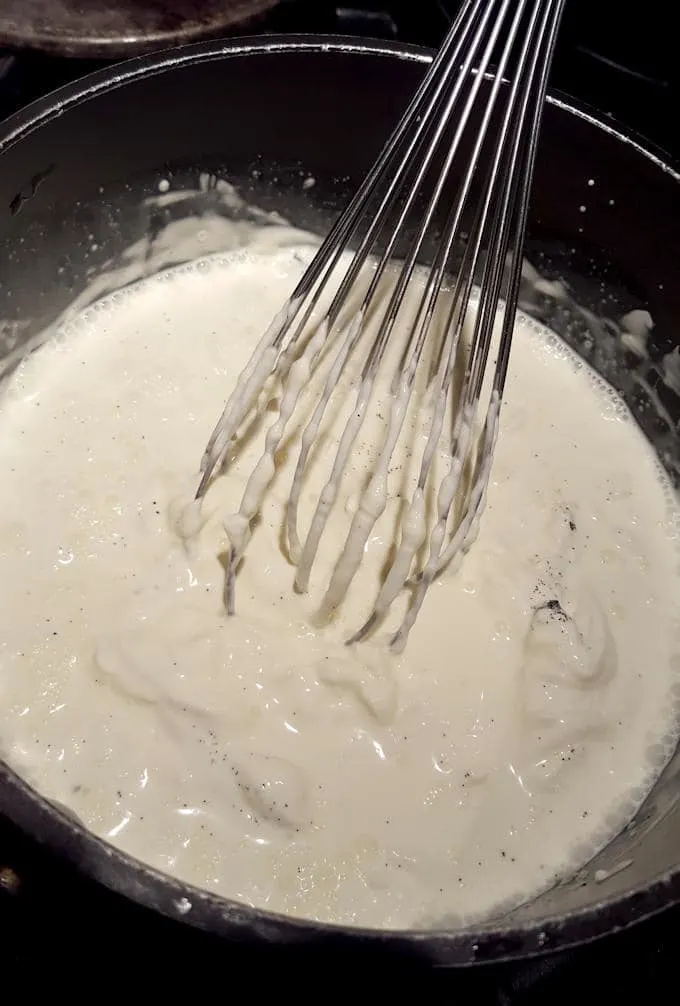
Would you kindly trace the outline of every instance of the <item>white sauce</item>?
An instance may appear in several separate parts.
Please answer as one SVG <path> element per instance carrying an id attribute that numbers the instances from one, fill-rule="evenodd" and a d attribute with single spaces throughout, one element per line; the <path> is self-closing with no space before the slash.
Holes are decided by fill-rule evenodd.
<path id="1" fill-rule="evenodd" d="M 0 408 L 0 741 L 3 755 L 41 791 L 75 811 L 94 831 L 141 859 L 190 882 L 272 910 L 341 923 L 398 928 L 471 919 L 532 896 L 559 876 L 576 870 L 631 817 L 674 747 L 680 697 L 679 567 L 676 500 L 651 450 L 616 397 L 551 334 L 519 318 L 491 480 L 476 542 L 462 563 L 435 579 L 402 655 L 389 654 L 384 639 L 404 613 L 403 595 L 370 641 L 348 649 L 343 642 L 371 611 L 404 496 L 413 500 L 403 553 L 410 557 L 432 531 L 432 499 L 415 493 L 420 453 L 406 451 L 407 438 L 422 437 L 422 388 L 399 421 L 404 430 L 375 497 L 377 510 L 355 578 L 331 623 L 315 628 L 318 610 L 389 423 L 382 389 L 355 444 L 303 595 L 293 592 L 294 571 L 279 547 L 300 435 L 311 415 L 308 396 L 265 450 L 264 435 L 247 442 L 227 474 L 213 482 L 201 507 L 192 506 L 199 457 L 234 380 L 303 270 L 310 248 L 276 248 L 262 239 L 244 251 L 167 273 L 93 305 L 25 363 L 10 382 Z M 330 407 L 299 494 L 301 547 L 355 397 L 352 366 L 342 376 L 342 407 Z M 224 610 L 225 520 L 231 536 L 241 537 L 245 559 L 236 579 L 236 617 Z M 255 501 L 241 502 L 248 476 L 265 455 Z M 447 476 L 447 459 L 435 452 L 437 484 Z M 248 517 L 262 501 L 262 518 L 250 534 Z"/>

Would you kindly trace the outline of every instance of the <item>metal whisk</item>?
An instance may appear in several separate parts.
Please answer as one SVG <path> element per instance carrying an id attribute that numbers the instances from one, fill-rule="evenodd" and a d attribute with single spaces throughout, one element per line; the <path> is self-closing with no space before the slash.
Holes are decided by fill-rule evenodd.
<path id="1" fill-rule="evenodd" d="M 302 392 L 322 359 L 330 362 L 314 408 L 300 440 L 286 517 L 288 553 L 297 567 L 295 589 L 306 591 L 322 533 L 337 497 L 345 468 L 369 409 L 374 381 L 385 365 L 386 350 L 417 263 L 434 240 L 435 250 L 399 364 L 390 378 L 394 404 L 369 478 L 320 607 L 327 617 L 339 607 L 362 560 L 365 545 L 384 508 L 389 467 L 426 346 L 431 364 L 428 380 L 434 406 L 428 418 L 416 487 L 404 507 L 399 537 L 368 618 L 347 642 L 359 642 L 378 624 L 405 587 L 411 593 L 404 617 L 389 643 L 395 651 L 403 649 L 430 585 L 447 564 L 460 562 L 474 540 L 488 483 L 509 356 L 521 273 L 523 243 L 536 146 L 549 68 L 564 0 L 467 0 L 401 121 L 360 188 L 319 249 L 286 305 L 269 327 L 239 379 L 205 450 L 197 500 L 224 469 L 233 439 L 246 419 L 261 407 L 263 389 L 275 377 L 281 386 L 278 410 L 266 434 L 263 452 L 246 486 L 238 512 L 225 523 L 231 544 L 226 583 L 227 611 L 234 614 L 236 572 L 275 469 L 274 459 Z M 307 534 L 301 538 L 298 529 L 300 495 L 312 448 L 344 367 L 360 349 L 370 311 L 379 312 L 377 329 L 366 348 L 355 400 Z M 425 518 L 425 497 L 435 452 L 446 448 L 447 468 L 435 492 L 435 516 L 429 528 Z M 466 318 L 473 329 L 454 403 L 452 391 Z M 326 309 L 317 318 L 319 302 L 341 260 L 349 263 Z M 342 308 L 359 289 L 359 308 L 348 322 Z M 385 304 L 381 299 L 387 267 L 397 274 Z M 432 323 L 443 303 L 446 307 L 446 324 Z M 490 362 L 494 326 L 501 328 Z M 366 264 L 374 264 L 365 290 Z"/>

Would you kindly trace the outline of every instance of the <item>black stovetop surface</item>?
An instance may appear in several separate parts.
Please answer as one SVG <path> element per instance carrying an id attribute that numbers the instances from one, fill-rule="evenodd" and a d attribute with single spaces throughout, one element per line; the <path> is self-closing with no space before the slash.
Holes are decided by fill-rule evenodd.
<path id="1" fill-rule="evenodd" d="M 201 990 L 208 979 L 219 979 L 218 989 L 227 996 L 235 987 L 232 980 L 242 974 L 251 993 L 264 988 L 264 977 L 293 977 L 295 990 L 303 990 L 311 979 L 322 996 L 328 986 L 318 984 L 319 968 L 326 962 L 297 957 L 286 951 L 226 945 L 178 923 L 162 919 L 94 885 L 57 860 L 0 818 L 0 962 L 19 967 L 24 986 L 49 967 L 53 986 L 70 985 L 85 960 L 89 971 L 99 966 L 121 981 L 121 989 L 131 989 L 121 962 L 137 959 L 148 976 L 182 972 Z M 672 6 L 664 0 L 647 0 L 644 15 L 613 0 L 569 0 L 553 68 L 552 87 L 615 117 L 680 160 L 680 64 L 673 46 Z M 513 1006 L 599 1000 L 633 1002 L 644 995 L 654 1002 L 673 987 L 680 921 L 680 907 L 585 947 L 527 962 L 458 970 L 437 983 L 442 1000 Z M 455 0 L 383 0 L 339 6 L 326 0 L 281 0 L 279 7 L 256 26 L 258 32 L 336 32 L 394 39 L 436 47 L 457 5 Z M 0 52 L 0 119 L 56 87 L 104 64 L 26 53 Z M 253 987 L 252 976 L 261 976 Z"/>

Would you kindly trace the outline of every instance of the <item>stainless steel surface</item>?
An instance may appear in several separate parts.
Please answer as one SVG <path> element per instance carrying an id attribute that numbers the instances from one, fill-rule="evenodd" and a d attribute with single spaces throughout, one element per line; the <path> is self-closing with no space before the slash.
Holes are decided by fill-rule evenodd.
<path id="1" fill-rule="evenodd" d="M 317 551 L 357 438 L 362 435 L 377 380 L 393 390 L 394 402 L 384 429 L 376 435 L 374 465 L 319 609 L 322 620 L 330 619 L 342 602 L 360 566 L 367 541 L 386 504 L 385 479 L 402 430 L 420 366 L 434 367 L 427 392 L 433 408 L 414 435 L 413 450 L 424 441 L 417 487 L 405 504 L 398 534 L 400 540 L 367 620 L 347 642 L 360 642 L 382 621 L 408 581 L 414 586 L 407 610 L 389 645 L 397 652 L 404 648 L 430 585 L 444 568 L 460 561 L 473 543 L 489 479 L 521 277 L 523 242 L 541 112 L 563 0 L 466 0 L 422 84 L 375 165 L 323 243 L 300 282 L 259 345 L 232 394 L 205 450 L 197 499 L 203 497 L 215 474 L 224 471 L 238 428 L 259 411 L 266 383 L 275 380 L 279 404 L 267 433 L 263 452 L 246 486 L 237 514 L 227 567 L 227 612 L 235 615 L 236 572 L 247 548 L 250 524 L 258 515 L 273 475 L 273 462 L 303 389 L 322 359 L 327 367 L 323 385 L 301 440 L 287 508 L 287 551 L 296 568 L 295 589 L 306 593 Z M 336 398 L 350 357 L 363 368 L 354 403 L 306 536 L 299 538 L 298 506 L 307 468 L 331 399 Z M 396 370 L 387 349 L 417 263 L 434 235 L 436 252 Z M 351 259 L 327 310 L 313 315 L 352 243 Z M 440 451 L 448 457 L 448 468 L 439 487 L 430 484 L 433 460 Z M 493 331 L 500 314 L 501 333 L 490 383 L 486 381 Z M 437 500 L 437 519 L 428 530 L 424 516 L 426 491 Z M 414 235 L 408 233 L 408 221 L 421 200 L 424 208 Z M 472 299 L 475 279 L 479 280 L 479 303 L 473 318 Z M 374 336 L 367 338 L 365 318 L 378 319 Z M 451 204 L 449 192 L 452 176 L 462 179 Z M 443 289 L 444 279 L 456 275 L 451 298 Z M 432 323 L 438 310 L 448 312 L 444 327 Z M 470 346 L 461 336 L 466 323 L 473 325 Z M 435 223 L 444 213 L 446 223 L 438 236 Z M 357 308 L 349 317 L 345 308 L 351 296 Z M 394 280 L 385 285 L 390 265 L 398 271 Z M 463 242 L 462 220 L 473 220 Z M 370 255 L 376 268 L 364 271 Z M 489 73 L 490 90 L 481 90 Z M 403 262 L 394 256 L 404 246 Z M 483 175 L 481 190 L 472 184 Z M 428 559 L 418 561 L 424 546 Z"/>

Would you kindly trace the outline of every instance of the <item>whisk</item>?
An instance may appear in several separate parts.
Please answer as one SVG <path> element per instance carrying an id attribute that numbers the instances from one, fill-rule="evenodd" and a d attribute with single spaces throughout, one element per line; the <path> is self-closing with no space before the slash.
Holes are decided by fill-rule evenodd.
<path id="1" fill-rule="evenodd" d="M 400 624 L 389 640 L 394 651 L 403 650 L 431 583 L 450 564 L 460 562 L 474 541 L 489 480 L 521 278 L 522 251 L 534 160 L 548 73 L 564 0 L 467 0 L 400 122 L 353 199 L 327 235 L 287 303 L 270 325 L 241 375 L 204 452 L 197 497 L 200 501 L 214 478 L 224 471 L 236 432 L 261 404 L 266 384 L 276 378 L 281 394 L 261 455 L 248 480 L 238 511 L 224 523 L 230 540 L 225 589 L 227 612 L 235 613 L 235 577 L 265 495 L 275 473 L 275 457 L 301 395 L 322 358 L 331 361 L 300 442 L 284 522 L 289 555 L 296 567 L 295 588 L 305 593 L 330 510 L 335 506 L 350 454 L 365 421 L 377 375 L 386 367 L 386 350 L 416 266 L 434 240 L 435 249 L 399 363 L 390 376 L 393 404 L 376 457 L 320 607 L 329 618 L 341 603 L 361 563 L 367 541 L 385 506 L 389 468 L 425 349 L 435 361 L 427 377 L 433 404 L 424 433 L 417 483 L 403 509 L 399 537 L 368 617 L 347 642 L 361 642 L 381 621 L 401 592 L 411 594 Z M 356 387 L 356 398 L 306 535 L 299 532 L 299 506 L 305 472 L 325 414 L 349 358 L 358 351 L 370 312 L 379 313 Z M 445 475 L 434 490 L 435 515 L 428 527 L 425 502 L 435 452 L 446 449 Z M 452 391 L 465 320 L 473 329 L 455 402 Z M 349 257 L 348 265 L 328 307 L 317 317 L 319 303 L 339 265 Z M 343 308 L 364 277 L 366 263 L 374 264 L 350 322 L 343 318 Z M 386 303 L 380 303 L 381 282 L 388 267 L 397 274 Z M 432 323 L 445 302 L 446 323 Z M 501 332 L 492 355 L 492 336 L 496 325 Z"/>

